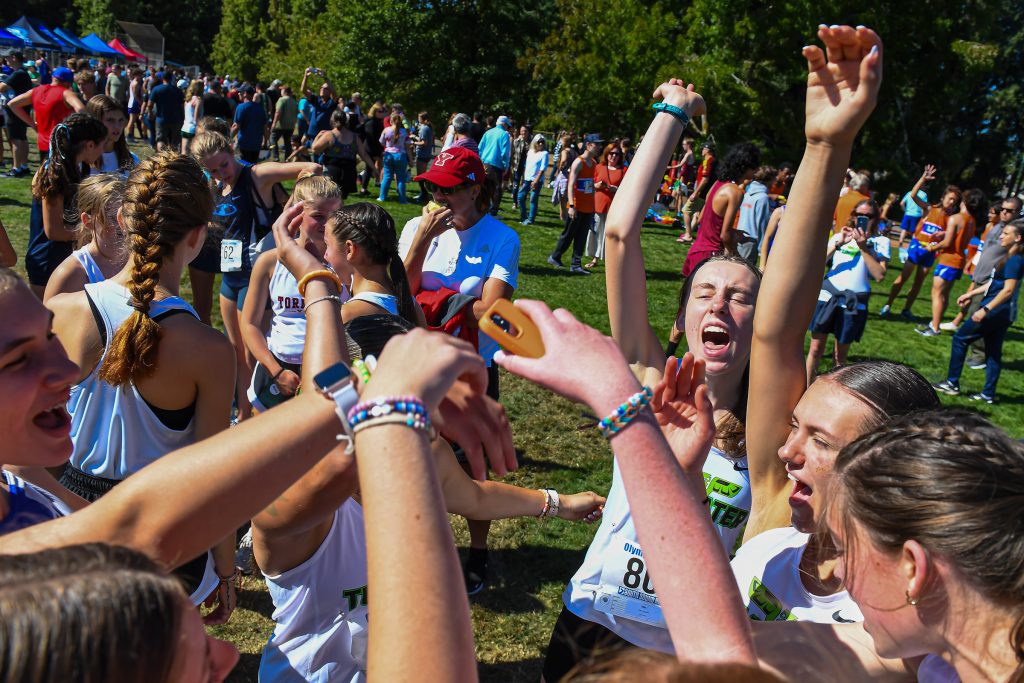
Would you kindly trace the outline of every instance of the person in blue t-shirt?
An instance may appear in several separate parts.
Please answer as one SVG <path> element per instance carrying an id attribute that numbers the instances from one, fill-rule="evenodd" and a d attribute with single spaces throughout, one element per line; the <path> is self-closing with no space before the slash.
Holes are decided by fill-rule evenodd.
<path id="1" fill-rule="evenodd" d="M 309 67 L 305 70 L 300 87 L 300 91 L 308 102 L 309 110 L 307 115 L 308 127 L 305 133 L 309 140 L 313 140 L 320 132 L 331 129 L 330 121 L 332 112 L 337 108 L 337 99 L 335 89 L 326 75 L 321 69 Z M 311 75 L 320 75 L 324 80 L 319 90 L 319 97 L 315 97 L 306 83 Z"/>
<path id="2" fill-rule="evenodd" d="M 959 382 L 969 345 L 980 339 L 984 339 L 986 355 L 985 382 L 983 390 L 969 398 L 992 404 L 995 400 L 996 385 L 1001 371 L 1001 357 L 1003 341 L 1017 314 L 1017 303 L 1024 266 L 1024 220 L 1015 220 L 1005 225 L 999 239 L 1001 246 L 1006 249 L 1006 258 L 993 269 L 992 278 L 986 284 L 976 285 L 958 298 L 958 305 L 965 306 L 977 293 L 984 292 L 980 307 L 964 322 L 953 336 L 951 356 L 946 380 L 934 385 L 937 390 L 956 396 L 960 391 Z"/>
<path id="3" fill-rule="evenodd" d="M 181 128 L 184 122 L 184 94 L 172 83 L 173 75 L 170 71 L 157 73 L 156 77 L 160 83 L 151 90 L 148 97 L 147 112 L 155 117 L 155 130 L 157 150 L 161 151 L 169 149 L 175 151 L 181 148 Z"/>
<path id="4" fill-rule="evenodd" d="M 231 133 L 232 138 L 237 136 L 237 145 L 242 159 L 249 163 L 257 163 L 259 159 L 259 154 L 265 138 L 268 121 L 265 109 L 262 105 L 254 102 L 255 89 L 252 85 L 246 84 L 241 87 L 239 91 L 243 101 L 235 110 Z"/>

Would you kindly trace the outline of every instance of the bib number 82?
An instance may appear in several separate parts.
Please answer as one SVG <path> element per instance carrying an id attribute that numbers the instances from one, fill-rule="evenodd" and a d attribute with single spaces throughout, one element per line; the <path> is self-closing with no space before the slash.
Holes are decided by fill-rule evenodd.
<path id="1" fill-rule="evenodd" d="M 648 594 L 655 595 L 655 590 L 648 574 L 645 570 L 645 566 L 643 560 L 638 557 L 633 557 L 628 560 L 625 573 L 622 580 L 624 586 L 631 589 L 639 589 Z"/>

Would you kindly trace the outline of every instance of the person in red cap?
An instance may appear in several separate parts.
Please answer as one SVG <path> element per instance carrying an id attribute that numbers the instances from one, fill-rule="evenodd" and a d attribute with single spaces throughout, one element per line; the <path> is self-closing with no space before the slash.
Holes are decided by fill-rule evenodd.
<path id="1" fill-rule="evenodd" d="M 53 71 L 51 84 L 41 85 L 10 100 L 8 107 L 16 116 L 37 132 L 37 147 L 44 158 L 49 153 L 50 137 L 54 128 L 72 113 L 85 110 L 85 105 L 71 88 L 74 76 L 71 70 L 66 67 L 59 67 Z M 30 106 L 33 110 L 35 122 L 26 109 Z"/>
<path id="2" fill-rule="evenodd" d="M 488 212 L 495 189 L 494 181 L 486 177 L 483 163 L 476 153 L 464 147 L 450 147 L 439 154 L 426 172 L 414 178 L 440 207 L 432 210 L 429 203 L 420 216 L 412 219 L 404 226 L 399 242 L 399 252 L 404 261 L 411 291 L 415 294 L 423 290 L 436 291 L 443 288 L 470 295 L 476 299 L 469 308 L 477 321 L 498 298 L 510 298 L 517 286 L 520 245 L 519 234 Z M 467 592 L 472 595 L 483 589 L 487 580 L 487 538 L 490 522 L 467 520 L 471 538 L 469 556 L 464 569 Z M 497 400 L 499 396 L 497 366 L 492 364 L 492 359 L 499 346 L 493 339 L 481 332 L 479 336 L 479 352 L 488 365 L 488 395 Z"/>

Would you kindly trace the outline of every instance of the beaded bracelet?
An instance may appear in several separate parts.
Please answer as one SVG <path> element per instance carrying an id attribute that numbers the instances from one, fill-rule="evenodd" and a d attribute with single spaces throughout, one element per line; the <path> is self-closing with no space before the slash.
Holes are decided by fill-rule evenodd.
<path id="1" fill-rule="evenodd" d="M 653 397 L 650 387 L 644 386 L 641 391 L 631 396 L 610 415 L 600 420 L 597 426 L 606 438 L 610 439 L 621 431 L 637 417 L 642 409 L 649 405 Z"/>
<path id="2" fill-rule="evenodd" d="M 361 380 L 361 384 L 365 385 L 370 381 L 371 373 L 365 361 L 361 359 L 356 359 L 352 361 L 352 367 L 356 372 Z"/>
<path id="3" fill-rule="evenodd" d="M 371 417 L 357 424 L 353 429 L 353 433 L 356 434 L 363 430 L 379 426 L 391 424 L 396 424 L 403 425 L 425 433 L 433 439 L 433 432 L 429 419 L 424 419 L 416 415 L 409 413 L 392 413 L 388 415 L 376 417 Z"/>
<path id="4" fill-rule="evenodd" d="M 324 278 L 334 282 L 339 291 L 342 289 L 341 281 L 337 274 L 333 271 L 328 269 L 321 269 L 307 273 L 298 280 L 297 286 L 300 296 L 305 297 L 305 290 L 308 283 L 313 279 Z"/>
<path id="5" fill-rule="evenodd" d="M 348 414 L 348 421 L 353 430 L 361 423 L 373 419 L 397 414 L 406 415 L 411 422 L 410 426 L 429 430 L 431 426 L 429 416 L 423 404 L 418 398 L 410 396 L 402 397 L 378 397 L 358 404 L 351 409 Z"/>
<path id="6" fill-rule="evenodd" d="M 681 108 L 665 102 L 657 102 L 652 105 L 652 109 L 660 113 L 667 113 L 671 115 L 681 122 L 685 128 L 690 122 L 690 116 Z"/>

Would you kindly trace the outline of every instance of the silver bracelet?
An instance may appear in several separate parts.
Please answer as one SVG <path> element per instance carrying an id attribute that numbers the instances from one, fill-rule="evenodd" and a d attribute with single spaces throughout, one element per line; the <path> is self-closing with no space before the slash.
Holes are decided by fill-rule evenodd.
<path id="1" fill-rule="evenodd" d="M 342 303 L 340 296 L 336 295 L 325 295 L 325 296 L 315 299 L 305 304 L 303 311 L 305 313 L 308 309 L 308 308 L 317 303 L 322 301 L 329 300 L 337 302 L 340 306 Z"/>

